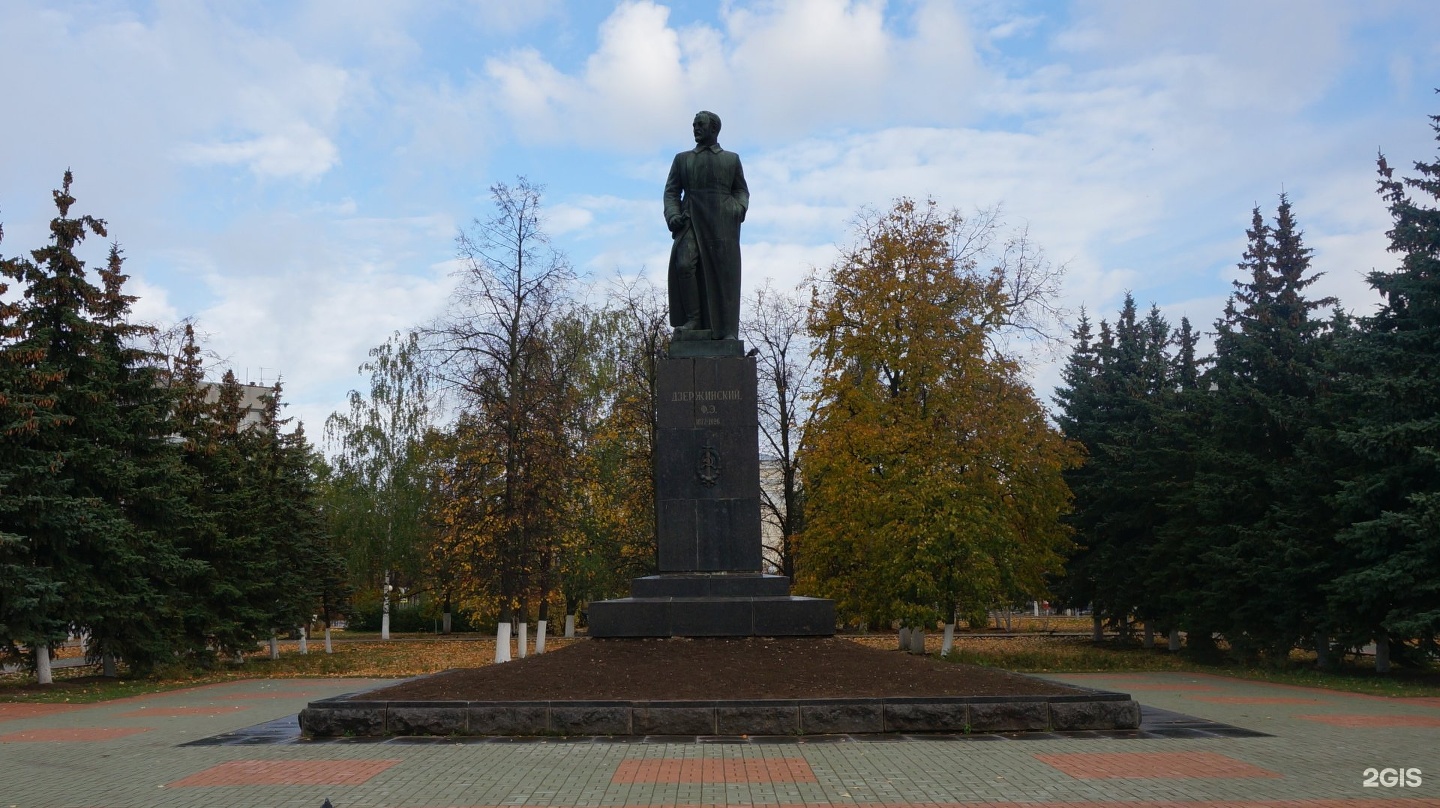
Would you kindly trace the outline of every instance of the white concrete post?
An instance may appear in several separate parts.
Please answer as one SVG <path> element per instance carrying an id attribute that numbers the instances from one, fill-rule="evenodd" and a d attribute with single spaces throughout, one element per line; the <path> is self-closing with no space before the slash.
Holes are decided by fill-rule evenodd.
<path id="1" fill-rule="evenodd" d="M 384 579 L 384 584 L 382 588 L 382 607 L 381 640 L 390 640 L 390 594 L 393 588 L 390 583 L 390 571 L 386 569 Z"/>
<path id="2" fill-rule="evenodd" d="M 37 643 L 35 646 L 35 651 L 37 675 L 37 683 L 44 685 L 53 684 L 53 679 L 49 648 L 48 643 Z"/>
<path id="3" fill-rule="evenodd" d="M 298 647 L 299 653 L 302 655 L 308 655 L 308 645 L 307 641 L 308 637 L 308 628 L 303 625 L 300 629 L 300 635 Z"/>
<path id="4" fill-rule="evenodd" d="M 518 627 L 519 631 L 518 636 L 518 658 L 523 659 L 527 657 L 528 633 L 528 624 L 525 622 L 521 622 Z"/>
<path id="5" fill-rule="evenodd" d="M 575 615 L 572 613 L 566 615 L 565 619 L 564 636 L 568 639 L 574 638 L 575 634 Z"/>
<path id="6" fill-rule="evenodd" d="M 535 654 L 540 655 L 544 653 L 547 626 L 548 620 L 540 620 L 537 624 L 537 629 L 535 643 Z"/>
<path id="7" fill-rule="evenodd" d="M 500 622 L 497 627 L 495 658 L 495 663 L 504 663 L 511 661 L 510 649 L 511 627 L 510 623 L 506 622 Z"/>
<path id="8" fill-rule="evenodd" d="M 1033 617 L 1040 617 L 1040 606 L 1038 600 L 1032 601 Z"/>
<path id="9" fill-rule="evenodd" d="M 943 638 L 942 643 L 941 656 L 947 656 L 952 652 L 955 629 L 955 623 L 947 623 L 944 628 Z"/>

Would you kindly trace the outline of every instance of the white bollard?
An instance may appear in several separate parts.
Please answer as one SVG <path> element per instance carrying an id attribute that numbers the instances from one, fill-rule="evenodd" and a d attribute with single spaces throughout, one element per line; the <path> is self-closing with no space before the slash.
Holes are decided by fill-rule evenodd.
<path id="1" fill-rule="evenodd" d="M 573 614 L 567 614 L 565 618 L 565 625 L 564 634 L 565 638 L 570 639 L 574 638 L 575 634 L 575 615 Z"/>
<path id="2" fill-rule="evenodd" d="M 955 623 L 947 623 L 944 628 L 942 643 L 941 656 L 948 656 L 953 649 L 953 644 L 955 628 Z"/>
<path id="3" fill-rule="evenodd" d="M 528 624 L 524 622 L 520 622 L 518 628 L 519 628 L 518 639 L 518 658 L 523 659 L 527 657 L 528 633 Z"/>
<path id="4" fill-rule="evenodd" d="M 333 648 L 331 632 L 331 627 L 327 624 L 324 631 L 325 647 L 325 654 L 333 654 Z"/>
<path id="5" fill-rule="evenodd" d="M 308 655 L 308 645 L 307 641 L 308 637 L 308 629 L 302 626 L 300 629 L 300 635 L 298 648 L 300 655 Z"/>
<path id="6" fill-rule="evenodd" d="M 537 625 L 537 629 L 535 643 L 535 654 L 540 655 L 544 653 L 547 624 L 547 620 L 540 620 Z"/>
<path id="7" fill-rule="evenodd" d="M 35 650 L 37 677 L 37 683 L 44 685 L 54 684 L 48 643 L 36 643 Z"/>
<path id="8" fill-rule="evenodd" d="M 504 663 L 511 661 L 510 649 L 511 627 L 510 623 L 506 622 L 501 622 L 497 627 L 495 658 L 495 663 Z"/>

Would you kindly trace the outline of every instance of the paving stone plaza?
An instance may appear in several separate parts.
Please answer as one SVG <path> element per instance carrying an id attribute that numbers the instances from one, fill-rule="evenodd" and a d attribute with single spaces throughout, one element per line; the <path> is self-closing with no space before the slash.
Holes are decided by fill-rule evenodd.
<path id="1" fill-rule="evenodd" d="M 376 680 L 254 680 L 212 685 L 92 705 L 0 704 L 0 808 L 194 806 L 319 808 L 328 799 L 335 808 L 446 808 L 450 806 L 936 806 L 1127 806 L 1131 808 L 1337 808 L 1385 806 L 1440 808 L 1440 699 L 1390 699 L 1184 673 L 1062 675 L 1054 678 L 1081 685 L 1131 692 L 1146 710 L 1140 731 L 1064 734 L 807 738 L 363 739 L 301 740 L 294 717 L 308 701 L 377 686 Z"/>

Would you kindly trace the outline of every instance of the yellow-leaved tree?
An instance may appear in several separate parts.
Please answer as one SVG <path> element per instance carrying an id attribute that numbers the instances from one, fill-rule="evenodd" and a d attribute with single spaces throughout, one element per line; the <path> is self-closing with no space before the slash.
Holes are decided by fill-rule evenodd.
<path id="1" fill-rule="evenodd" d="M 997 245 L 998 218 L 990 212 L 970 220 L 928 202 L 899 199 L 886 213 L 860 215 L 854 245 L 815 279 L 809 327 L 821 369 L 806 457 L 807 523 L 796 548 L 798 588 L 805 593 L 834 598 L 843 621 L 926 626 L 983 611 L 996 602 L 1041 596 L 1046 575 L 1058 572 L 1069 543 L 1061 518 L 1071 499 L 1060 472 L 1079 461 L 1079 453 L 1055 431 L 1005 343 L 1018 332 L 1042 327 L 1060 277 L 1021 235 Z"/>

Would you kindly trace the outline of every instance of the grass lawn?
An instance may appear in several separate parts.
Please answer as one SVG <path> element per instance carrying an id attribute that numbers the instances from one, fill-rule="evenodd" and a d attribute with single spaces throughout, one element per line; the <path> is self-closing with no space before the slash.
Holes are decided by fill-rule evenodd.
<path id="1" fill-rule="evenodd" d="M 956 639 L 952 661 L 1031 673 L 1176 671 L 1202 673 L 1260 680 L 1282 684 L 1322 688 L 1390 697 L 1440 697 L 1440 671 L 1393 668 L 1389 675 L 1375 674 L 1372 660 L 1349 662 L 1333 672 L 1315 670 L 1313 655 L 1296 654 L 1287 667 L 1249 667 L 1234 663 L 1205 664 L 1164 650 L 1163 638 L 1152 651 L 1141 647 L 1108 642 L 1097 645 L 1088 639 L 1061 637 L 972 638 L 961 636 Z M 940 639 L 927 637 L 927 649 L 938 655 Z M 885 647 L 894 647 L 895 639 L 884 637 Z"/>
<path id="2" fill-rule="evenodd" d="M 54 685 L 41 687 L 28 675 L 0 675 L 0 701 L 93 702 L 222 681 L 263 678 L 402 678 L 462 667 L 477 667 L 494 663 L 494 637 L 474 635 L 393 635 L 389 642 L 381 642 L 375 634 L 337 633 L 333 655 L 323 653 L 323 641 L 311 640 L 309 655 L 299 655 L 296 641 L 281 641 L 281 659 L 270 660 L 264 647 L 247 656 L 245 664 L 229 662 L 212 671 L 167 671 L 150 678 L 104 679 L 94 667 L 58 668 Z M 957 636 L 952 661 L 1031 673 L 1176 671 L 1204 673 L 1393 697 L 1440 697 L 1440 672 L 1397 669 L 1385 677 L 1355 666 L 1328 673 L 1312 670 L 1313 661 L 1297 657 L 1288 668 L 1248 668 L 1233 664 L 1200 664 L 1181 655 L 1108 642 L 1097 645 L 1085 638 L 1032 633 L 1038 631 L 1074 631 L 1072 627 L 1052 625 L 1009 636 L 977 636 L 963 633 Z M 886 650 L 897 647 L 894 634 L 850 635 L 852 641 Z M 942 638 L 936 633 L 927 636 L 927 650 L 937 656 Z M 547 648 L 554 650 L 576 640 L 547 637 Z"/>

